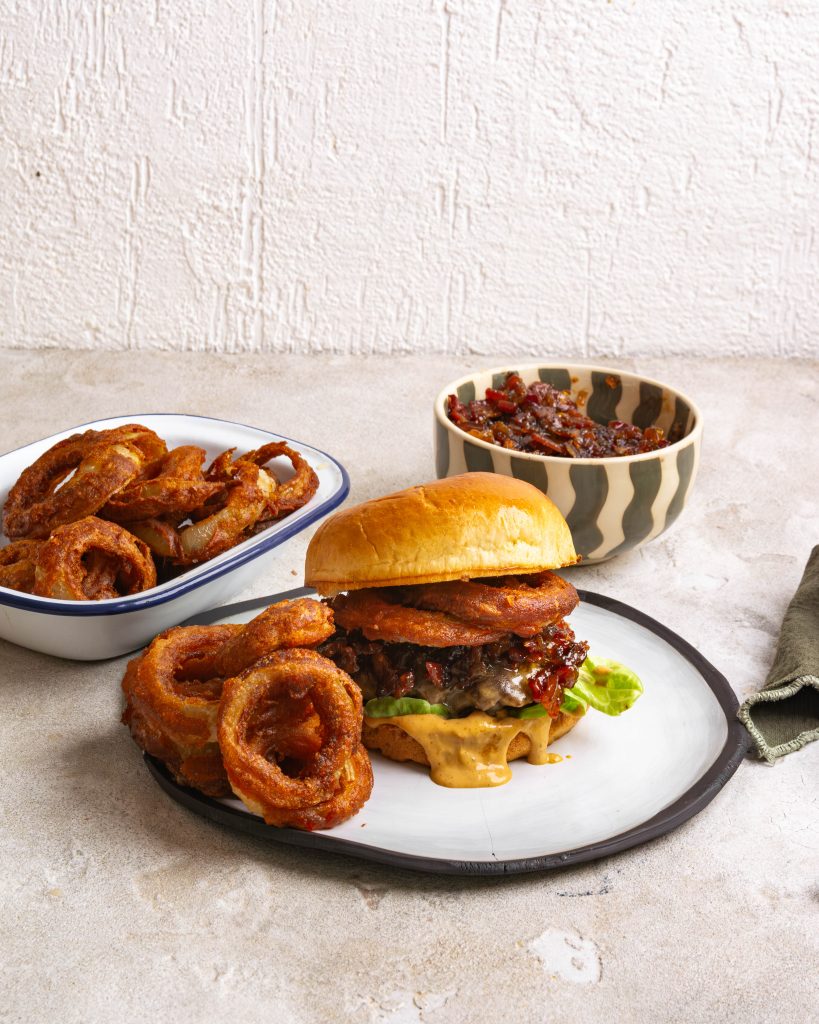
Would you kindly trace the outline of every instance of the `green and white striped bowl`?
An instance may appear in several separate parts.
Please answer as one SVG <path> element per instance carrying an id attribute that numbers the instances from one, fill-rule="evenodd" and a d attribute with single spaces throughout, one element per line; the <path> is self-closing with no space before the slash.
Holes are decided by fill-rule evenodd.
<path id="1" fill-rule="evenodd" d="M 702 416 L 693 402 L 679 391 L 649 378 L 609 368 L 571 365 L 511 365 L 466 376 L 447 385 L 435 400 L 435 453 L 438 478 L 474 471 L 495 472 L 526 480 L 548 495 L 567 520 L 578 553 L 586 564 L 604 561 L 654 539 L 678 518 L 690 493 L 698 467 L 702 434 Z M 463 403 L 484 396 L 486 387 L 501 387 L 508 372 L 517 372 L 527 384 L 541 379 L 576 396 L 585 392 L 584 412 L 597 422 L 625 421 L 643 428 L 658 425 L 668 437 L 679 436 L 678 441 L 656 452 L 621 457 L 572 459 L 511 451 L 472 437 L 454 425 L 446 415 L 446 398 L 455 393 Z"/>

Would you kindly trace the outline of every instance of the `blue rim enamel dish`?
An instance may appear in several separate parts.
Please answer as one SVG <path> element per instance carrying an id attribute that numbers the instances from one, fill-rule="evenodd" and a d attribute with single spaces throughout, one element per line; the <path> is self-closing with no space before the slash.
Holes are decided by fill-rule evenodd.
<path id="1" fill-rule="evenodd" d="M 445 789 L 432 783 L 425 768 L 372 755 L 375 783 L 371 799 L 354 818 L 328 831 L 308 832 L 270 827 L 234 798 L 214 799 L 178 784 L 158 759 L 142 755 L 157 785 L 185 808 L 221 825 L 274 842 L 344 854 L 401 868 L 434 873 L 484 876 L 542 871 L 612 855 L 666 834 L 703 810 L 734 775 L 749 746 L 748 734 L 736 717 L 737 699 L 726 678 L 690 644 L 648 615 L 612 598 L 580 590 L 581 604 L 572 614 L 573 628 L 591 643 L 593 653 L 621 659 L 640 674 L 646 692 L 627 713 L 615 719 L 590 712 L 579 726 L 550 747 L 563 758 L 559 763 L 540 767 L 516 760 L 511 783 L 492 789 Z M 269 603 L 315 593 L 306 587 L 264 598 L 253 599 L 194 617 L 203 624 L 247 621 Z"/>
<path id="2" fill-rule="evenodd" d="M 578 553 L 586 565 L 604 561 L 647 543 L 669 528 L 681 513 L 691 493 L 699 463 L 703 425 L 702 414 L 692 400 L 672 386 L 635 373 L 612 368 L 566 364 L 512 364 L 474 373 L 452 381 L 441 390 L 434 403 L 436 473 L 439 478 L 472 471 L 499 473 L 525 480 L 547 494 L 566 518 Z M 508 373 L 519 373 L 526 385 L 540 380 L 574 395 L 581 409 L 595 422 L 626 421 L 644 429 L 650 426 L 660 427 L 673 443 L 656 451 L 627 456 L 572 459 L 506 449 L 465 433 L 447 417 L 446 398 L 453 393 L 463 404 L 484 397 L 486 388 L 501 388 Z"/>
<path id="3" fill-rule="evenodd" d="M 86 429 L 105 429 L 136 422 L 155 430 L 171 446 L 194 443 L 206 449 L 209 459 L 230 447 L 246 452 L 272 441 L 284 441 L 306 458 L 319 477 L 319 489 L 305 506 L 217 557 L 147 591 L 120 598 L 83 602 L 39 597 L 0 587 L 0 634 L 1 638 L 47 653 L 84 660 L 113 657 L 139 647 L 159 631 L 227 600 L 254 579 L 273 550 L 335 509 L 349 493 L 349 477 L 344 467 L 328 454 L 302 442 L 255 427 L 209 417 L 167 413 L 119 416 L 85 423 L 24 446 L 0 456 L 0 505 L 24 468 L 61 439 Z M 274 462 L 274 468 L 292 472 L 287 459 Z"/>

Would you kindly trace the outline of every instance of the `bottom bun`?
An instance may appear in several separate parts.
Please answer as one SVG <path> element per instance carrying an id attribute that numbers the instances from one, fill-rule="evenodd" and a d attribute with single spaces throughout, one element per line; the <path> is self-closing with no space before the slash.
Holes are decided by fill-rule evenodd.
<path id="1" fill-rule="evenodd" d="M 368 725 L 365 720 L 363 725 L 362 742 L 368 749 L 380 751 L 385 756 L 395 761 L 412 761 L 429 767 L 430 763 L 422 746 L 397 725 L 385 724 L 374 727 Z M 549 733 L 549 744 L 567 733 L 581 720 L 582 716 L 574 716 L 562 712 L 553 720 Z M 510 742 L 507 752 L 507 762 L 527 756 L 531 746 L 530 738 L 525 733 L 518 733 Z"/>

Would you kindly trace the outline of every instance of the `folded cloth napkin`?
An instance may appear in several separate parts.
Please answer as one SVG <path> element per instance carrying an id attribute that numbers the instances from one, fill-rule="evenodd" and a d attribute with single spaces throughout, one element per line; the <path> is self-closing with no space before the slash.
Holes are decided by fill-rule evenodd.
<path id="1" fill-rule="evenodd" d="M 819 544 L 812 551 L 800 584 L 786 612 L 773 665 L 762 690 L 746 699 L 739 708 L 738 716 L 749 732 L 760 756 L 769 763 L 819 738 Z"/>

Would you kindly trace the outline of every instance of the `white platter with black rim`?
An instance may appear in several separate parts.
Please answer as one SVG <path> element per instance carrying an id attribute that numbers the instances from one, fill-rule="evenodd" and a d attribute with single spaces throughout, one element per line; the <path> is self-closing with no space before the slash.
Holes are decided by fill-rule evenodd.
<path id="1" fill-rule="evenodd" d="M 356 817 L 329 831 L 310 833 L 270 827 L 234 799 L 215 800 L 178 785 L 158 761 L 145 757 L 153 777 L 178 802 L 213 821 L 274 841 L 343 853 L 404 868 L 448 874 L 497 874 L 531 872 L 607 856 L 667 833 L 705 807 L 733 775 L 747 748 L 747 734 L 735 717 L 738 701 L 725 678 L 688 643 L 645 614 L 601 595 L 580 591 L 581 604 L 570 616 L 575 635 L 589 641 L 592 653 L 624 662 L 641 676 L 646 691 L 631 710 L 616 719 L 591 711 L 573 731 L 549 748 L 564 760 L 542 767 L 515 760 L 512 780 L 503 787 L 479 789 L 448 789 L 435 785 L 421 766 L 395 763 L 373 754 L 375 783 L 372 796 Z M 301 589 L 216 610 L 193 621 L 206 623 L 246 621 L 271 602 L 313 592 Z"/>

